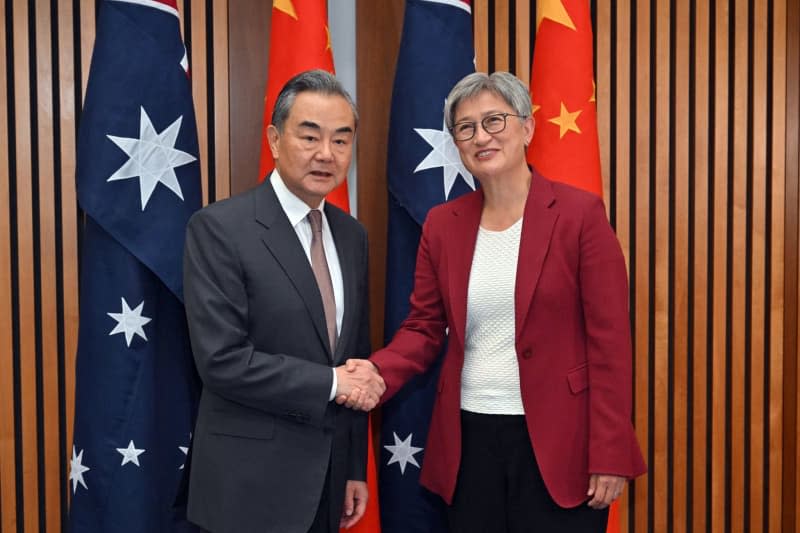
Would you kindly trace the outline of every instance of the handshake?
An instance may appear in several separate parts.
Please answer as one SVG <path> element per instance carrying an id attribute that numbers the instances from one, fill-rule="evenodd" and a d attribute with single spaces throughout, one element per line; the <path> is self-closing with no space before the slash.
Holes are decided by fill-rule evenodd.
<path id="1" fill-rule="evenodd" d="M 376 366 L 367 359 L 348 359 L 345 364 L 335 368 L 337 380 L 337 388 L 335 401 L 339 404 L 357 410 L 369 411 L 377 405 L 386 388 L 385 382 L 379 373 Z"/>

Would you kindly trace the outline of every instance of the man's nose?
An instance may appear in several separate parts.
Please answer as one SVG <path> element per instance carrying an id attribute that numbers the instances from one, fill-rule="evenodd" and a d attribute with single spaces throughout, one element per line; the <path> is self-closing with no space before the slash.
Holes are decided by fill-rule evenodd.
<path id="1" fill-rule="evenodd" d="M 318 150 L 315 155 L 316 155 L 317 159 L 327 161 L 331 159 L 333 153 L 331 145 L 329 142 L 321 142 Z"/>

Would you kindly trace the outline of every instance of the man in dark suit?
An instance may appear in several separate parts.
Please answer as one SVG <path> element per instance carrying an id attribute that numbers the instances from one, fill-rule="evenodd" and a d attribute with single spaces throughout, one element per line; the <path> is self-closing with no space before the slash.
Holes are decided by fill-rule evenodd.
<path id="1" fill-rule="evenodd" d="M 347 177 L 357 125 L 357 112 L 350 97 L 335 78 L 325 71 L 308 71 L 288 81 L 277 99 L 268 136 L 276 170 L 260 187 L 202 209 L 188 223 L 184 262 L 185 299 L 193 351 L 203 388 L 193 440 L 188 507 L 189 520 L 212 532 L 330 533 L 356 522 L 363 515 L 368 497 L 366 483 L 367 417 L 332 403 L 336 394 L 346 394 L 355 387 L 369 391 L 375 403 L 385 387 L 376 372 L 345 372 L 339 367 L 347 357 L 364 357 L 370 354 L 367 269 L 367 241 L 365 229 L 354 219 L 323 199 Z"/>

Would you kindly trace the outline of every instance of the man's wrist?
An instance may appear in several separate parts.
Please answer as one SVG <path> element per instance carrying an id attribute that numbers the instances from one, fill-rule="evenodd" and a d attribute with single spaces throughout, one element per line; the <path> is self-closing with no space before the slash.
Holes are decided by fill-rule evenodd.
<path id="1" fill-rule="evenodd" d="M 333 375 L 332 385 L 329 397 L 329 402 L 334 400 L 335 399 L 338 386 L 338 380 L 336 372 L 336 368 L 331 368 Z"/>

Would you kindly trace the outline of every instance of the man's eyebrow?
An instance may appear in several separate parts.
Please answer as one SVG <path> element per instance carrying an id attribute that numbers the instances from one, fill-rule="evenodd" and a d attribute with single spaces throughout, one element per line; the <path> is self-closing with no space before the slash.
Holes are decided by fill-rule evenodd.
<path id="1" fill-rule="evenodd" d="M 306 121 L 301 121 L 299 125 L 300 128 L 307 128 L 317 130 L 321 130 L 320 125 L 312 121 Z M 353 133 L 354 129 L 350 126 L 343 126 L 335 130 L 335 133 Z"/>

